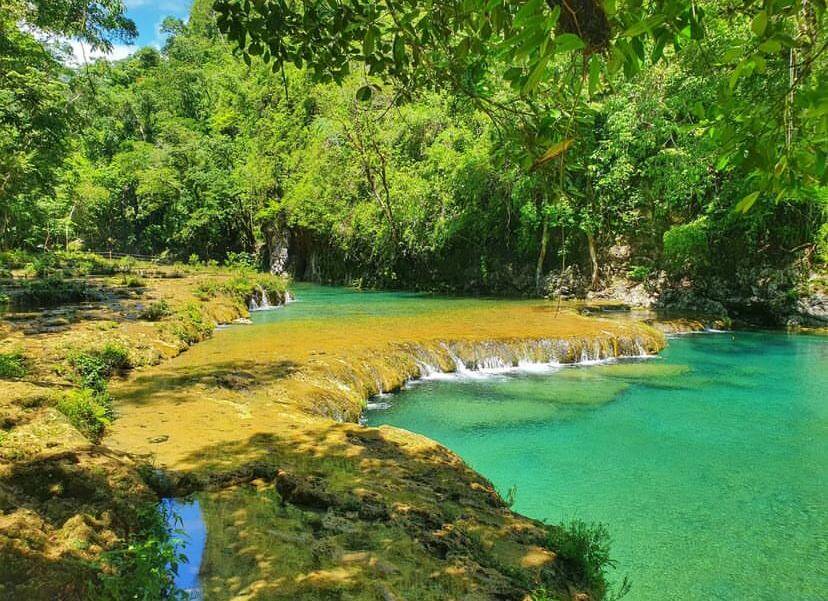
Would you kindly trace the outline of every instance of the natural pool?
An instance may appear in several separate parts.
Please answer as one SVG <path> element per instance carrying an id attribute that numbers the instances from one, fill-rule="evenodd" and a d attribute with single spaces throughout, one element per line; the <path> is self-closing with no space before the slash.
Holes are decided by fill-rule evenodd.
<path id="1" fill-rule="evenodd" d="M 516 486 L 516 511 L 557 523 L 575 518 L 606 523 L 614 537 L 613 552 L 619 564 L 613 579 L 628 575 L 632 582 L 631 600 L 773 599 L 812 600 L 828 598 L 828 508 L 823 491 L 828 488 L 828 345 L 824 338 L 773 333 L 723 333 L 674 337 L 661 357 L 647 360 L 509 373 L 455 376 L 415 383 L 401 393 L 374 398 L 366 418 L 369 425 L 390 424 L 425 434 L 453 449 L 504 493 Z M 440 298 L 408 293 L 362 293 L 340 288 L 297 285 L 295 304 L 253 314 L 254 325 L 229 328 L 215 338 L 217 356 L 224 357 L 233 344 L 286 347 L 285 333 L 300 337 L 316 330 L 332 337 L 358 326 L 362 335 L 373 340 L 371 324 L 406 324 L 406 333 L 431 324 L 433 315 L 451 315 L 458 331 L 473 326 L 474 317 L 499 314 L 507 306 L 535 306 L 538 302 Z M 192 540 L 186 551 L 191 563 L 182 567 L 178 584 L 189 589 L 199 587 L 199 558 L 205 547 L 203 513 L 213 515 L 215 523 L 233 522 L 206 496 L 199 505 L 178 506 Z M 200 573 L 215 587 L 236 573 L 207 560 Z M 234 516 L 243 500 L 234 498 L 225 510 Z M 212 547 L 226 544 L 214 532 Z M 189 351 L 209 353 L 209 343 Z M 244 507 L 253 516 L 267 508 Z M 262 503 L 258 495 L 250 494 L 249 503 Z M 208 590 L 204 598 L 225 598 Z"/>
<path id="2" fill-rule="evenodd" d="M 661 358 L 604 365 L 568 367 L 546 374 L 511 374 L 421 382 L 396 395 L 384 397 L 367 416 L 368 425 L 390 424 L 425 434 L 451 448 L 504 492 L 516 486 L 515 511 L 557 523 L 575 518 L 606 523 L 613 536 L 612 550 L 619 566 L 612 578 L 629 575 L 633 587 L 628 600 L 701 600 L 712 599 L 823 600 L 828 598 L 828 349 L 825 338 L 768 333 L 696 334 L 673 338 Z"/>

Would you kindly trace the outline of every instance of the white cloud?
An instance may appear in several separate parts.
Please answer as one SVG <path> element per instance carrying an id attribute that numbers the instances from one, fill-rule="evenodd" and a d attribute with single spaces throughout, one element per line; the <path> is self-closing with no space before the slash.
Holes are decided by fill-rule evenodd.
<path id="1" fill-rule="evenodd" d="M 129 56 L 137 50 L 137 46 L 121 44 L 114 44 L 110 52 L 105 52 L 98 50 L 92 50 L 89 45 L 76 40 L 69 40 L 65 42 L 69 47 L 71 52 L 69 56 L 65 57 L 64 62 L 71 66 L 79 66 L 84 64 L 84 62 L 91 62 L 100 58 L 105 58 L 111 61 L 120 60 Z"/>

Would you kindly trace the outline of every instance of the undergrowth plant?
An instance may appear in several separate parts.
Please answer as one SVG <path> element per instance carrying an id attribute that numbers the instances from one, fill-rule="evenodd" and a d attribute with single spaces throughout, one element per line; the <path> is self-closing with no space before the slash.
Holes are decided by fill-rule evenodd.
<path id="1" fill-rule="evenodd" d="M 131 288 L 141 288 L 146 286 L 145 280 L 137 276 L 133 275 L 124 275 L 121 280 L 121 285 Z"/>
<path id="2" fill-rule="evenodd" d="M 0 353 L 0 378 L 5 379 L 18 379 L 24 377 L 27 372 L 27 368 L 24 355 L 19 351 L 9 351 L 11 352 Z"/>
<path id="3" fill-rule="evenodd" d="M 169 326 L 172 335 L 185 344 L 190 345 L 205 339 L 210 336 L 216 324 L 206 316 L 201 306 L 197 303 L 190 303 L 177 310 L 175 315 L 176 317 Z"/>
<path id="4" fill-rule="evenodd" d="M 611 538 L 605 525 L 598 523 L 588 523 L 581 520 L 574 520 L 568 524 L 547 526 L 547 547 L 555 552 L 557 556 L 556 562 L 565 572 L 570 580 L 580 589 L 588 591 L 599 599 L 605 599 L 609 591 L 606 576 L 607 570 L 615 567 L 615 563 L 610 556 L 610 548 Z M 629 584 L 626 578 L 622 582 L 619 589 L 613 593 L 612 598 L 617 599 L 628 593 Z"/>
<path id="5" fill-rule="evenodd" d="M 181 521 L 169 504 L 162 501 L 158 504 L 145 503 L 138 510 L 138 526 L 117 549 L 103 554 L 100 565 L 99 579 L 89 597 L 103 601 L 117 601 L 125 599 L 132 599 L 145 601 L 189 599 L 189 595 L 175 586 L 174 579 L 180 564 L 186 561 L 186 557 L 181 551 L 181 538 L 184 534 L 181 528 Z"/>
<path id="6" fill-rule="evenodd" d="M 142 310 L 139 315 L 141 319 L 149 321 L 158 321 L 171 314 L 171 310 L 168 302 L 164 298 L 151 303 Z"/>
<path id="7" fill-rule="evenodd" d="M 127 349 L 119 343 L 109 342 L 98 348 L 79 350 L 70 353 L 67 358 L 73 373 L 75 381 L 79 388 L 63 393 L 58 400 L 57 409 L 66 416 L 74 426 L 86 436 L 95 442 L 99 441 L 113 417 L 111 399 L 108 390 L 108 381 L 115 373 L 130 368 L 131 364 Z"/>
<path id="8" fill-rule="evenodd" d="M 268 298 L 274 301 L 280 301 L 284 299 L 287 290 L 288 278 L 267 273 L 258 273 L 248 269 L 240 269 L 235 276 L 225 281 L 203 281 L 197 286 L 195 292 L 200 299 L 207 300 L 221 294 L 225 294 L 241 302 L 247 303 L 256 290 L 262 290 L 267 294 Z"/>
<path id="9" fill-rule="evenodd" d="M 70 423 L 88 438 L 94 442 L 98 442 L 102 436 L 106 427 L 111 423 L 112 415 L 111 400 L 107 392 L 88 388 L 81 388 L 65 392 L 58 400 L 57 409 L 69 419 Z"/>
<path id="10" fill-rule="evenodd" d="M 66 279 L 61 275 L 53 274 L 45 277 L 29 281 L 25 281 L 21 284 L 20 301 L 25 304 L 40 305 L 53 305 L 65 303 L 95 300 L 100 299 L 100 292 L 89 285 L 86 281 Z"/>
<path id="11" fill-rule="evenodd" d="M 115 373 L 131 367 L 128 350 L 122 345 L 114 342 L 109 342 L 98 348 L 71 352 L 68 358 L 70 365 L 73 369 L 79 384 L 84 387 L 99 391 L 105 391 L 108 379 Z"/>

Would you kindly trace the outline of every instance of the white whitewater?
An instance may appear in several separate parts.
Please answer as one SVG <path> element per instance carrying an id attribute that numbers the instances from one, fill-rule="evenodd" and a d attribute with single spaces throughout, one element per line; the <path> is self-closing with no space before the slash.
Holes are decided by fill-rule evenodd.
<path id="1" fill-rule="evenodd" d="M 279 304 L 275 305 L 271 305 L 266 292 L 261 286 L 258 290 L 258 294 L 254 293 L 251 297 L 249 304 L 249 311 L 257 311 L 272 310 L 280 308 L 282 305 Z M 288 294 L 285 302 L 291 302 L 293 299 Z"/>

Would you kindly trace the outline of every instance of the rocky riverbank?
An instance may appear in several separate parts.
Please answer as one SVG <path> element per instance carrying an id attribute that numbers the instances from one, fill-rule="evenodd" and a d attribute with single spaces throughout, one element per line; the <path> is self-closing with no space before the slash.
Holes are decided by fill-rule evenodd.
<path id="1" fill-rule="evenodd" d="M 674 321 L 676 315 L 682 319 L 703 323 L 707 327 L 735 326 L 748 327 L 772 327 L 796 330 L 823 330 L 828 327 L 828 279 L 824 273 L 811 273 L 806 279 L 793 270 L 756 270 L 734 274 L 734 281 L 725 281 L 714 278 L 699 282 L 686 281 L 670 282 L 663 280 L 634 281 L 617 274 L 599 291 L 583 292 L 586 303 L 598 301 L 651 311 L 657 323 Z"/>
<path id="2" fill-rule="evenodd" d="M 248 316 L 246 299 L 269 286 L 271 303 L 284 299 L 284 282 L 265 282 L 257 275 L 219 269 L 109 261 L 86 255 L 59 258 L 62 272 L 27 278 L 21 273 L 2 282 L 11 303 L 0 323 L 0 366 L 4 382 L 0 396 L 0 599 L 86 599 L 97 596 L 106 580 L 134 577 L 138 558 L 126 545 L 140 544 L 152 535 L 147 529 L 158 525 L 153 512 L 157 494 L 144 483 L 145 464 L 96 442 L 117 416 L 108 391 L 111 380 L 125 376 L 131 369 L 161 363 L 211 335 L 216 325 Z M 14 305 L 15 300 L 29 304 L 29 308 Z M 39 303 L 51 305 L 46 309 L 34 309 Z"/>

